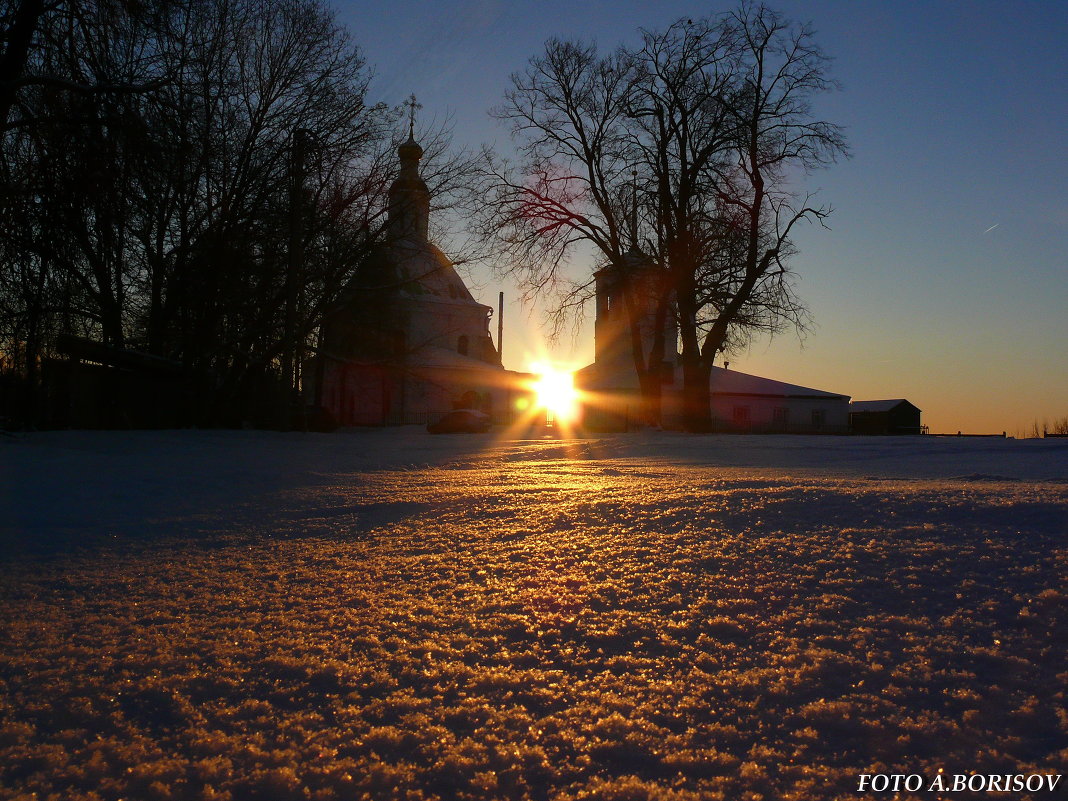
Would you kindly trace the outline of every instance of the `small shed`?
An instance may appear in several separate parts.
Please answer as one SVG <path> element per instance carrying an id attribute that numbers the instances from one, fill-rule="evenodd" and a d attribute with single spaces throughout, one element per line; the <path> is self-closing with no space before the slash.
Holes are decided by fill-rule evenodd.
<path id="1" fill-rule="evenodd" d="M 886 400 L 856 401 L 849 403 L 849 420 L 852 433 L 872 435 L 901 435 L 922 433 L 921 418 L 921 410 L 905 399 L 888 399 Z"/>

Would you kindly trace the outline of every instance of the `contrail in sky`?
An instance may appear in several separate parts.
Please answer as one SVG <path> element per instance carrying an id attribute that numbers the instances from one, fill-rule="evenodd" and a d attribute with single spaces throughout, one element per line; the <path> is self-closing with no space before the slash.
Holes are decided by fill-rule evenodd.
<path id="1" fill-rule="evenodd" d="M 995 223 L 995 224 L 986 229 L 983 233 L 988 233 L 994 229 L 999 226 L 1000 223 Z"/>

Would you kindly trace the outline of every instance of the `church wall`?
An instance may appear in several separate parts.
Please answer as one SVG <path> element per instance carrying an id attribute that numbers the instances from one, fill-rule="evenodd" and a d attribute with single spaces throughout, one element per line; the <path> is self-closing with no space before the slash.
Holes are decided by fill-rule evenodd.
<path id="1" fill-rule="evenodd" d="M 418 362 L 418 350 L 422 347 L 437 347 L 460 353 L 460 336 L 467 337 L 467 356 L 491 364 L 499 364 L 489 333 L 485 307 L 481 306 L 475 307 L 443 303 L 410 301 L 411 310 L 408 328 L 409 341 L 414 361 Z"/>
<path id="2" fill-rule="evenodd" d="M 617 390 L 598 392 L 595 399 L 583 404 L 581 412 L 581 425 L 594 432 L 623 432 L 632 429 L 637 423 L 640 398 L 637 393 L 629 390 Z"/>
<path id="3" fill-rule="evenodd" d="M 402 399 L 395 378 L 387 368 L 378 365 L 354 364 L 328 359 L 323 366 L 320 400 L 322 407 L 328 411 L 335 422 L 341 426 L 363 426 L 388 424 L 391 420 L 391 416 L 400 412 L 399 404 Z"/>
<path id="4" fill-rule="evenodd" d="M 464 393 L 479 392 L 477 403 L 497 415 L 508 409 L 508 371 L 504 371 L 489 332 L 490 307 L 476 302 L 447 256 L 426 238 L 430 195 L 417 167 L 424 151 L 410 136 L 398 149 L 400 171 L 389 192 L 389 237 L 361 266 L 347 288 L 343 304 L 331 312 L 323 322 L 315 395 L 340 425 L 427 424 L 464 403 Z M 480 363 L 492 367 L 479 370 Z"/>
<path id="5" fill-rule="evenodd" d="M 409 376 L 406 381 L 409 401 L 403 419 L 399 421 L 403 424 L 413 424 L 424 425 L 438 419 L 453 408 L 454 387 L 435 382 L 422 379 L 416 376 Z"/>
<path id="6" fill-rule="evenodd" d="M 610 369 L 633 370 L 633 357 L 629 319 L 619 277 L 612 268 L 606 268 L 596 273 L 595 362 Z M 656 330 L 658 270 L 652 262 L 640 256 L 628 256 L 631 260 L 629 268 L 634 288 L 632 303 L 636 311 L 642 343 L 643 356 L 647 359 L 651 351 Z M 678 334 L 673 311 L 668 311 L 662 322 L 665 361 L 674 362 L 678 356 Z"/>
<path id="7" fill-rule="evenodd" d="M 469 370 L 453 368 L 417 368 L 412 371 L 411 382 L 419 385 L 418 398 L 405 422 L 420 424 L 434 420 L 456 408 L 470 408 L 464 401 L 471 401 L 476 394 L 478 400 L 474 407 L 488 414 L 496 425 L 513 422 L 517 414 L 516 401 L 521 397 L 532 398 L 533 392 L 529 388 L 529 376 L 511 371 L 499 370 Z"/>

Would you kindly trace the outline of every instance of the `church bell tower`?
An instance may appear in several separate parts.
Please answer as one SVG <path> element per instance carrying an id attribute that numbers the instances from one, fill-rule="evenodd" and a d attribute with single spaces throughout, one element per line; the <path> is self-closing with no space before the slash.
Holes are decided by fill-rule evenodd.
<path id="1" fill-rule="evenodd" d="M 397 150 L 400 163 L 399 175 L 389 188 L 388 230 L 391 239 L 395 241 L 405 239 L 420 243 L 428 242 L 428 228 L 430 193 L 419 173 L 419 164 L 424 152 L 422 148 L 414 139 L 414 111 L 417 106 L 413 97 L 411 101 L 409 135 L 408 140 L 400 145 Z"/>
<path id="2" fill-rule="evenodd" d="M 644 357 L 648 358 L 652 349 L 661 279 L 660 269 L 653 260 L 633 248 L 625 255 L 622 266 L 610 265 L 594 273 L 596 298 L 595 335 L 595 361 L 599 368 L 611 371 L 633 371 L 634 367 L 629 321 L 623 290 L 629 290 L 632 296 L 631 301 L 637 313 Z M 669 308 L 664 320 L 664 360 L 669 361 L 677 360 L 677 329 L 673 308 Z"/>

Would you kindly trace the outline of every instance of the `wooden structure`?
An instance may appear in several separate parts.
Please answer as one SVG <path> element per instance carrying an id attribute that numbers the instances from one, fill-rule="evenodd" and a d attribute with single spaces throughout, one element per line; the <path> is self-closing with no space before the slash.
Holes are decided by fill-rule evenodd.
<path id="1" fill-rule="evenodd" d="M 107 345 L 80 337 L 61 335 L 57 338 L 56 350 L 67 358 L 46 359 L 43 366 L 43 391 L 41 400 L 40 423 L 46 427 L 73 428 L 167 428 L 191 424 L 195 419 L 194 391 L 197 384 L 196 378 L 178 362 L 146 353 Z"/>
<path id="2" fill-rule="evenodd" d="M 921 410 L 905 399 L 887 399 L 889 400 L 856 401 L 849 404 L 849 422 L 851 432 L 855 434 L 878 435 L 903 435 L 924 433 L 921 423 Z"/>

